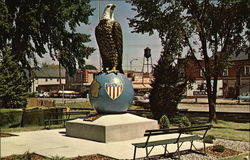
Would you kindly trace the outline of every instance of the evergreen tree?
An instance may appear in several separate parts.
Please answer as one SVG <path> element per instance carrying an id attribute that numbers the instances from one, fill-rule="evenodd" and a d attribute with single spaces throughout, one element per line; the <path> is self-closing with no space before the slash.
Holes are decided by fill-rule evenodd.
<path id="1" fill-rule="evenodd" d="M 177 66 L 172 59 L 170 55 L 166 54 L 163 54 L 159 60 L 157 65 L 154 66 L 154 78 L 155 78 L 151 85 L 152 86 L 152 90 L 150 92 L 150 100 L 151 110 L 155 118 L 158 119 L 163 115 L 166 115 L 170 117 L 174 116 L 177 111 L 177 106 L 182 97 L 182 95 L 183 91 L 186 86 L 186 81 L 181 78 L 179 74 L 179 70 Z"/>
<path id="2" fill-rule="evenodd" d="M 22 108 L 26 106 L 27 102 L 28 90 L 31 84 L 31 82 L 27 77 L 26 73 L 25 72 L 19 64 L 13 57 L 6 54 L 2 57 L 1 56 L 0 65 L 0 108 Z"/>

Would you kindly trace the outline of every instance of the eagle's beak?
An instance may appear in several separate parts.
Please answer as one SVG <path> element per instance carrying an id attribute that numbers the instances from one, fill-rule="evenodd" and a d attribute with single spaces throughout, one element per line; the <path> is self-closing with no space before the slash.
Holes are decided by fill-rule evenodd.
<path id="1" fill-rule="evenodd" d="M 114 9 L 116 6 L 114 3 L 111 7 L 111 9 Z"/>

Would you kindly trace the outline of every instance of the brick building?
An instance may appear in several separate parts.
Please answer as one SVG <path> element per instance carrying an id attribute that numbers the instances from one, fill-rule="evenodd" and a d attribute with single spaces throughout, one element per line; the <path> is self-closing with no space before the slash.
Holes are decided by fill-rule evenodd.
<path id="1" fill-rule="evenodd" d="M 77 70 L 73 77 L 72 75 L 71 77 L 67 72 L 66 75 L 66 80 L 65 89 L 68 90 L 72 90 L 77 91 L 85 95 L 85 97 L 88 92 L 90 87 L 90 86 L 95 76 L 95 75 L 99 73 L 99 70 Z"/>
<path id="2" fill-rule="evenodd" d="M 229 62 L 229 66 L 221 72 L 221 74 L 218 78 L 217 95 L 218 97 L 229 98 L 237 98 L 237 96 L 247 94 L 245 93 L 250 92 L 250 54 L 241 54 L 239 55 L 231 58 Z M 203 75 L 202 71 L 198 65 L 194 60 L 187 58 L 185 59 L 179 59 L 178 62 L 180 70 L 180 75 L 181 73 L 184 78 L 184 76 L 189 79 L 194 79 L 194 83 L 190 86 L 192 87 L 187 87 L 186 92 L 187 93 L 185 93 L 187 97 L 203 97 L 207 96 L 206 89 L 206 82 Z M 202 67 L 204 67 L 204 63 L 203 60 L 199 60 Z M 186 65 L 183 64 L 185 63 Z M 213 77 L 212 80 L 213 82 Z"/>

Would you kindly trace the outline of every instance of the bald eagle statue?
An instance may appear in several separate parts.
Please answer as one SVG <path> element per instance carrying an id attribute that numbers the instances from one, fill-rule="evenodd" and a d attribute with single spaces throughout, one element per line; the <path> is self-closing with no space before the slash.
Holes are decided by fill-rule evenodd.
<path id="1" fill-rule="evenodd" d="M 123 43 L 122 36 L 122 32 L 120 24 L 114 19 L 114 10 L 116 6 L 115 4 L 108 4 L 105 8 L 103 15 L 98 25 L 95 30 L 95 34 L 96 38 L 99 48 L 102 60 L 103 66 L 103 72 L 112 73 L 110 72 L 119 73 L 117 72 L 123 73 L 122 66 Z"/>

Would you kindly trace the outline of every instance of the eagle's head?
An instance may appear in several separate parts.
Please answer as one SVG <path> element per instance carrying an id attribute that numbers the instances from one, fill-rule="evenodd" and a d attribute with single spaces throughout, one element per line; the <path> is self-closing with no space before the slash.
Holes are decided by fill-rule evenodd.
<path id="1" fill-rule="evenodd" d="M 107 5 L 104 10 L 104 13 L 102 19 L 114 20 L 114 10 L 116 6 L 115 4 L 107 4 Z"/>

